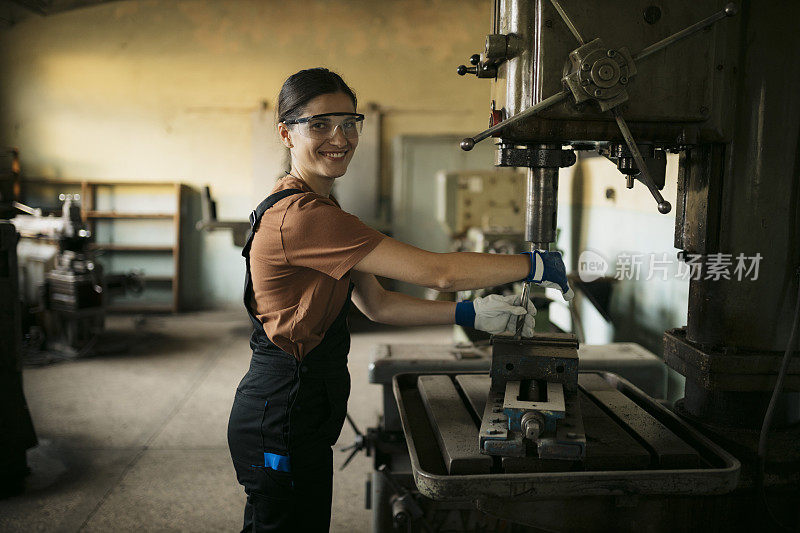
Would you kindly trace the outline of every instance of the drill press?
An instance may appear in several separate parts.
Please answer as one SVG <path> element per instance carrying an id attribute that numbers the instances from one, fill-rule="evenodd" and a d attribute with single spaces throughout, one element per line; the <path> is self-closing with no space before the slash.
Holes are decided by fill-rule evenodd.
<path id="1" fill-rule="evenodd" d="M 467 500 L 491 515 L 549 530 L 690 530 L 710 524 L 727 529 L 759 529 L 771 509 L 784 524 L 797 524 L 797 511 L 800 366 L 789 363 L 798 291 L 798 128 L 785 126 L 800 123 L 800 72 L 796 22 L 800 4 L 742 2 L 739 7 L 716 0 L 662 3 L 649 0 L 598 0 L 594 3 L 562 0 L 496 0 L 485 49 L 458 72 L 490 80 L 493 90 L 490 128 L 460 143 L 465 151 L 486 138 L 499 137 L 496 164 L 529 168 L 527 239 L 537 249 L 553 241 L 539 232 L 554 226 L 554 206 L 557 168 L 568 165 L 573 150 L 595 150 L 616 163 L 630 188 L 638 181 L 650 191 L 661 214 L 673 208 L 662 196 L 664 152 L 680 153 L 675 221 L 675 248 L 709 263 L 717 255 L 765 257 L 759 276 L 749 280 L 708 276 L 704 266 L 689 284 L 687 326 L 664 333 L 664 361 L 686 377 L 685 396 L 671 411 L 614 377 L 579 374 L 577 388 L 586 442 L 582 460 L 564 460 L 582 453 L 566 434 L 580 435 L 580 428 L 569 424 L 570 359 L 568 338 L 494 339 L 491 375 L 397 376 L 394 389 L 419 491 L 433 500 Z M 765 410 L 776 416 L 767 454 L 758 441 Z M 474 419 L 480 417 L 479 451 L 461 444 L 475 434 Z"/>
<path id="2" fill-rule="evenodd" d="M 534 54 L 545 49 L 545 43 L 540 43 L 541 50 L 526 50 L 521 44 L 524 34 L 519 31 L 529 18 L 541 17 L 541 12 L 531 13 L 526 2 L 501 2 L 495 7 L 505 7 L 506 32 L 500 32 L 500 13 L 495 10 L 494 31 L 488 38 L 483 56 L 473 56 L 474 73 L 465 67 L 458 70 L 461 75 L 471 72 L 481 77 L 496 77 L 495 88 L 505 80 L 506 113 L 517 107 L 517 113 L 501 121 L 502 113 L 493 112 L 492 126 L 474 137 L 463 139 L 462 150 L 471 150 L 476 143 L 493 135 L 501 135 L 496 162 L 497 166 L 523 166 L 528 168 L 525 239 L 533 250 L 547 250 L 556 239 L 558 168 L 573 165 L 576 159 L 573 148 L 593 147 L 614 157 L 620 169 L 627 173 L 627 186 L 632 188 L 635 174 L 656 200 L 658 211 L 667 214 L 672 207 L 663 197 L 651 173 L 652 164 L 647 163 L 622 113 L 622 105 L 630 101 L 628 87 L 638 72 L 637 64 L 655 53 L 727 17 L 735 15 L 737 9 L 731 4 L 699 21 L 633 54 L 624 46 L 613 48 L 606 46 L 600 37 L 587 41 L 559 2 L 551 0 L 552 6 L 579 44 L 568 56 L 561 79 L 561 90 L 522 110 L 525 99 L 542 90 L 547 75 L 534 76 L 534 84 L 526 86 L 524 69 L 535 65 Z M 581 425 L 580 403 L 576 401 L 578 375 L 577 354 L 578 344 L 574 335 L 539 335 L 530 339 L 520 339 L 518 323 L 517 335 L 512 338 L 494 336 L 490 393 L 482 421 L 479 442 L 482 453 L 505 456 L 537 456 L 541 459 L 582 459 L 585 454 L 586 438 Z M 573 100 L 577 113 L 583 112 L 591 103 L 603 114 L 611 114 L 623 143 L 582 143 L 574 137 L 585 125 L 571 117 L 575 122 L 554 133 L 554 127 L 537 131 L 530 126 L 543 113 L 569 99 Z M 530 282 L 524 282 L 522 305 L 529 305 Z M 543 137 L 554 137 L 561 142 L 538 143 L 530 142 Z"/>

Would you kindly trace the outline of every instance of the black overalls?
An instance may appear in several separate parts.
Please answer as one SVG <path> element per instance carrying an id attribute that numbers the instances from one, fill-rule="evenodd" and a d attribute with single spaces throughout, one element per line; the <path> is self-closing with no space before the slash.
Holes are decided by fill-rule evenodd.
<path id="1" fill-rule="evenodd" d="M 253 325 L 250 343 L 253 353 L 249 370 L 238 386 L 228 426 L 228 441 L 237 477 L 247 493 L 243 531 L 329 531 L 333 469 L 332 448 L 338 438 L 345 419 L 351 380 L 347 367 L 350 338 L 347 320 L 352 285 L 342 309 L 320 343 L 299 362 L 294 356 L 283 351 L 270 341 L 249 304 L 253 292 L 249 255 L 253 237 L 266 210 L 284 197 L 304 192 L 296 189 L 286 189 L 269 196 L 250 215 L 251 231 L 242 253 L 246 260 L 244 303 Z"/>

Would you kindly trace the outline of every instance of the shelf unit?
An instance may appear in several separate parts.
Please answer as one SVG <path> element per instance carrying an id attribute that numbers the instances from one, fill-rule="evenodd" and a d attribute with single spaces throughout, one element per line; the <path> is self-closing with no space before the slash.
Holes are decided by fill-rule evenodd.
<path id="1" fill-rule="evenodd" d="M 177 182 L 88 181 L 70 181 L 35 179 L 23 180 L 23 198 L 36 207 L 42 206 L 45 213 L 58 213 L 58 193 L 79 193 L 81 197 L 81 212 L 84 223 L 93 235 L 92 249 L 96 251 L 97 260 L 107 273 L 119 273 L 140 270 L 145 289 L 141 295 L 113 298 L 109 303 L 109 310 L 127 312 L 176 312 L 180 310 L 181 234 L 181 218 L 185 186 Z"/>

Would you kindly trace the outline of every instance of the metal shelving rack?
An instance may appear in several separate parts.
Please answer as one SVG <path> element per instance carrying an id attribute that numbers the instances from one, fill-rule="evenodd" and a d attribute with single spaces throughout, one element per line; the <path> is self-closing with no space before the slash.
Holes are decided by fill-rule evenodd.
<path id="1" fill-rule="evenodd" d="M 49 202 L 54 191 L 70 193 L 80 192 L 82 218 L 96 240 L 90 247 L 98 251 L 98 260 L 108 272 L 138 268 L 144 270 L 142 276 L 145 286 L 143 294 L 139 297 L 110 302 L 108 310 L 124 312 L 180 312 L 181 219 L 185 185 L 175 182 L 151 181 L 119 181 L 24 179 L 23 184 L 23 198 L 32 202 L 42 198 L 43 191 Z M 47 206 L 44 213 L 53 212 L 52 206 Z M 148 263 L 152 268 L 148 273 Z"/>

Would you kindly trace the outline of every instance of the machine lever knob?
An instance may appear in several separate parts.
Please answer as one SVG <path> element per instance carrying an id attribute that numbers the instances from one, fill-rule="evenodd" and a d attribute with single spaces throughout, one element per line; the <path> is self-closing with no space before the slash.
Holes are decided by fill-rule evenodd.
<path id="1" fill-rule="evenodd" d="M 663 198 L 652 178 L 646 164 L 627 124 L 618 107 L 614 107 L 612 111 L 620 131 L 633 157 L 640 172 L 641 180 L 647 187 L 656 201 L 659 213 L 666 214 L 671 211 L 671 204 Z"/>
<path id="2" fill-rule="evenodd" d="M 461 76 L 463 76 L 467 74 L 473 74 L 477 75 L 477 67 L 473 66 L 474 67 L 468 67 L 465 65 L 460 65 L 457 69 L 457 74 Z"/>
<path id="3" fill-rule="evenodd" d="M 480 62 L 481 58 L 480 54 L 474 54 L 470 57 L 469 61 L 472 67 L 467 67 L 466 65 L 462 65 L 458 66 L 457 71 L 459 75 L 463 76 L 467 74 L 471 74 L 478 75 L 478 66 Z"/>

